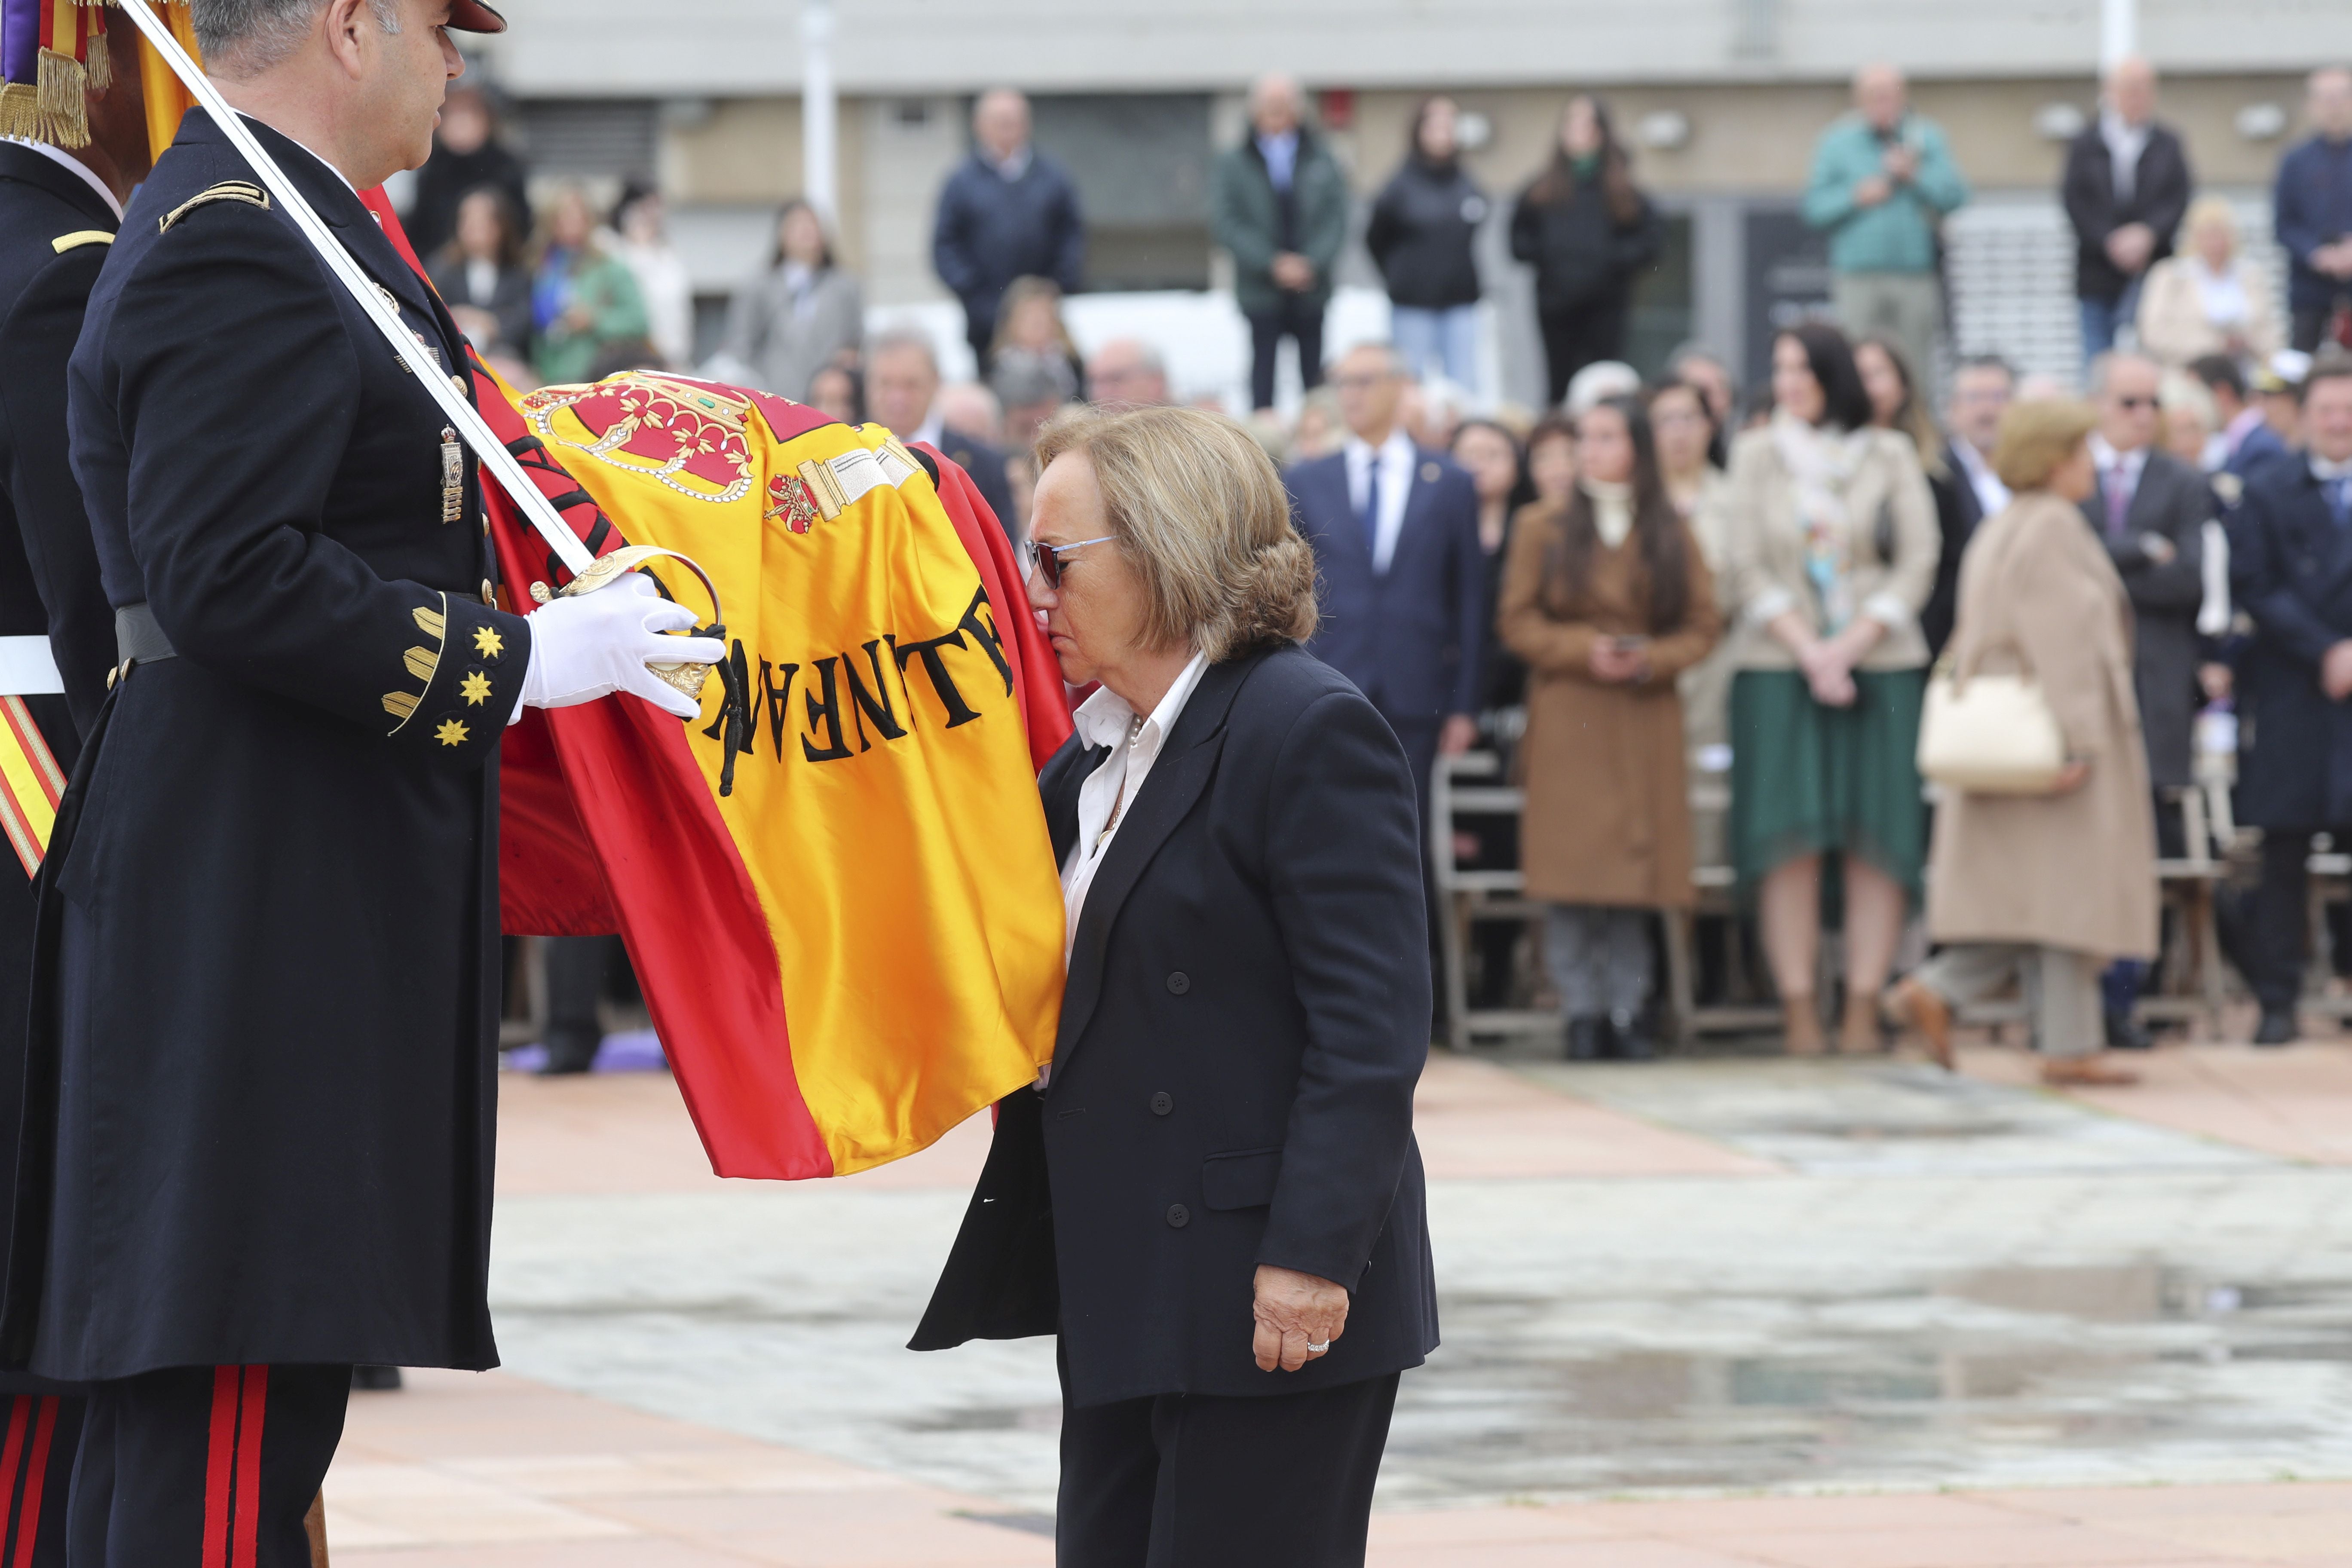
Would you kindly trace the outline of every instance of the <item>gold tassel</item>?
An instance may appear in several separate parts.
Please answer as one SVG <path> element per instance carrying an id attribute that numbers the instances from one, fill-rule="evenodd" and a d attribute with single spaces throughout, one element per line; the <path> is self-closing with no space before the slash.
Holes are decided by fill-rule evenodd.
<path id="1" fill-rule="evenodd" d="M 86 25 L 89 32 L 84 51 L 86 58 L 84 63 L 89 90 L 103 95 L 112 87 L 110 49 L 102 16 L 91 18 Z"/>
<path id="2" fill-rule="evenodd" d="M 28 139 L 34 137 L 37 118 L 37 90 L 33 83 L 8 83 L 0 86 L 0 134 Z"/>
<path id="3" fill-rule="evenodd" d="M 79 149 L 89 144 L 86 96 L 88 89 L 88 75 L 82 64 L 70 56 L 45 47 L 39 53 L 37 75 L 37 100 L 35 137 L 67 150 Z"/>

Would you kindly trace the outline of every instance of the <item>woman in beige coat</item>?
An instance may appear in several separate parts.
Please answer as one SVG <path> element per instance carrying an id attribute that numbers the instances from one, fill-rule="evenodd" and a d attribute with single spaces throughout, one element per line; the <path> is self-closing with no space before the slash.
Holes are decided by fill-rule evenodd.
<path id="1" fill-rule="evenodd" d="M 1578 418 L 1579 489 L 1566 504 L 1522 513 L 1506 567 L 1497 621 L 1504 641 L 1529 668 L 1527 731 L 1518 755 L 1527 792 L 1520 851 L 1528 897 L 1551 902 L 1545 951 L 1567 1017 L 1569 1058 L 1646 1059 L 1653 1052 L 1642 1017 L 1653 983 L 1649 911 L 1689 907 L 1694 898 L 1683 721 L 1675 679 L 1706 654 L 1719 629 L 1711 577 L 1696 542 L 1664 489 L 1646 415 L 1633 398 L 1604 399 Z"/>
<path id="2" fill-rule="evenodd" d="M 1742 889 L 1755 896 L 1791 1054 L 1816 1054 L 1824 1047 L 1813 989 L 1821 928 L 1824 857 L 1833 856 L 1842 872 L 1846 991 L 1843 1048 L 1878 1047 L 1878 1002 L 1924 862 L 1926 826 L 1915 752 L 1928 650 L 1916 617 L 1932 589 L 1942 544 L 1931 493 L 1909 437 L 1871 426 L 1872 408 L 1847 342 L 1833 327 L 1811 322 L 1780 334 L 1773 348 L 1775 413 L 1769 428 L 1744 433 L 1733 446 L 1725 521 L 1727 605 L 1738 613 L 1731 703 L 1732 800 L 1727 837 Z"/>
<path id="3" fill-rule="evenodd" d="M 2003 416 L 1993 466 L 2017 499 L 1978 530 L 1962 560 L 1956 631 L 1946 656 L 1959 673 L 2030 673 L 2038 682 L 2065 739 L 2069 764 L 2053 793 L 2042 796 L 1950 794 L 1937 806 L 1928 903 L 1929 932 L 1944 949 L 1890 994 L 1890 1012 L 1923 1033 L 1932 1054 L 1948 1068 L 1951 1010 L 2021 982 L 2034 1012 L 2044 1081 L 2064 1085 L 2131 1083 L 2134 1076 L 2105 1062 L 2099 973 L 2114 958 L 2153 958 L 2158 931 L 2150 788 L 2133 682 L 2133 607 L 2103 545 L 2083 524 L 2078 503 L 2095 490 L 2095 468 L 2085 442 L 2095 416 L 2079 403 L 2025 402 Z"/>
<path id="4" fill-rule="evenodd" d="M 2141 347 L 2168 367 L 2183 368 L 2200 357 L 2221 353 L 2242 363 L 2265 363 L 2285 342 L 2269 278 L 2242 255 L 2235 212 L 2224 198 L 2206 195 L 2190 205 L 2184 225 L 2186 241 L 2181 253 L 2157 263 L 2148 270 L 2136 320 Z"/>

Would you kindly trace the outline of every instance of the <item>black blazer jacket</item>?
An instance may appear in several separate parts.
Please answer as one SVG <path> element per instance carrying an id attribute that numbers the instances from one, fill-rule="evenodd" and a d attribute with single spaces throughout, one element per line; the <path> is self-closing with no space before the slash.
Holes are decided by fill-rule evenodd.
<path id="1" fill-rule="evenodd" d="M 1294 646 L 1213 665 L 1188 703 L 1092 883 L 1076 934 L 1049 1088 L 1020 1089 L 1003 1102 L 991 1156 L 912 1349 L 1059 1332 L 1074 1405 L 1162 1394 L 1273 1394 L 1330 1387 L 1419 1365 L 1438 1342 L 1423 1176 L 1412 1126 L 1413 1089 L 1426 1057 L 1429 991 L 1415 789 L 1397 739 L 1344 678 Z M 1329 1353 L 1294 1373 L 1259 1372 L 1252 1357 L 1254 1272 L 1265 1263 L 1340 1281 L 1352 1291 L 1347 1331 Z M 1079 787 L 1105 754 L 1070 742 L 1044 770 L 1041 786 L 1057 857 L 1075 842 Z"/>
<path id="2" fill-rule="evenodd" d="M 2230 528 L 2234 596 L 2256 627 L 2239 668 L 2240 773 L 2236 797 L 2239 820 L 2252 826 L 2286 831 L 2311 831 L 2352 822 L 2352 705 L 2332 702 L 2320 685 L 2319 667 L 2331 646 L 2352 637 L 2352 531 L 2337 528 L 2324 490 L 2301 452 L 2266 463 L 2251 478 Z"/>
<path id="3" fill-rule="evenodd" d="M 2185 216 L 2194 180 L 2179 138 L 2165 125 L 2153 125 L 2136 165 L 2133 195 L 2119 202 L 2115 190 L 2111 156 L 2096 118 L 2069 144 L 2062 183 L 2062 196 L 2077 241 L 2076 297 L 2112 304 L 2121 299 L 2130 281 L 2105 254 L 2106 240 L 2116 229 L 2132 222 L 2145 223 L 2153 230 L 2156 241 L 2148 265 L 2172 255 L 2175 235 Z"/>
<path id="4" fill-rule="evenodd" d="M 2196 624 L 2203 600 L 2203 524 L 2214 517 L 2214 494 L 2201 476 L 2161 451 L 2150 451 L 2127 510 L 2122 541 L 2105 539 L 2106 483 L 2103 473 L 2095 494 L 2081 505 L 2086 521 L 2105 544 L 2136 612 L 2135 663 L 2136 687 L 2153 784 L 2158 788 L 2185 786 L 2190 784 L 2194 721 L 2202 699 L 2195 679 L 2201 651 Z M 2168 540 L 2174 552 L 2162 565 L 2151 559 L 2144 542 L 2151 534 Z"/>

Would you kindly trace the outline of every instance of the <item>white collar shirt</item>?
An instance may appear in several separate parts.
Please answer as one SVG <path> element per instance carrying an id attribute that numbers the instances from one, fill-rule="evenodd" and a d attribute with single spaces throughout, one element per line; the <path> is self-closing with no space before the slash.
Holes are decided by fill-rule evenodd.
<path id="1" fill-rule="evenodd" d="M 1025 143 L 1008 156 L 1000 159 L 983 149 L 981 155 L 993 172 L 1007 183 L 1016 183 L 1024 176 L 1033 160 L 1031 147 Z"/>
<path id="2" fill-rule="evenodd" d="M 4 136 L 0 141 L 27 149 L 64 168 L 78 177 L 96 194 L 120 222 L 124 215 L 124 207 L 112 192 L 89 167 L 62 150 L 40 141 L 15 136 Z"/>
<path id="3" fill-rule="evenodd" d="M 1392 563 L 1401 534 L 1418 455 L 1409 435 L 1401 428 L 1392 431 L 1378 449 L 1360 438 L 1350 436 L 1344 448 L 1351 517 L 1360 519 L 1366 508 L 1374 466 L 1379 470 L 1379 511 L 1373 521 L 1372 554 L 1375 574 L 1385 575 Z"/>
<path id="4" fill-rule="evenodd" d="M 914 431 L 907 434 L 903 438 L 906 444 L 925 443 L 936 447 L 940 445 L 943 432 L 942 418 L 935 407 L 927 413 L 923 421 Z"/>
<path id="5" fill-rule="evenodd" d="M 1981 514 L 1988 519 L 2006 509 L 2012 498 L 2011 490 L 1991 469 L 1985 458 L 1965 439 L 1955 439 L 1951 444 L 1952 453 L 1961 467 L 1978 500 Z"/>
<path id="6" fill-rule="evenodd" d="M 2115 200 L 2119 204 L 2129 201 L 2135 195 L 2137 165 L 2150 137 L 2152 124 L 2131 125 L 2111 108 L 2101 113 L 2100 130 L 2111 161 L 2111 183 Z"/>
<path id="7" fill-rule="evenodd" d="M 2149 448 L 2144 447 L 2126 452 L 2116 450 L 2095 432 L 2087 440 L 2103 487 L 2116 488 L 2120 468 L 2120 485 L 2125 496 L 2124 505 L 2127 508 L 2131 498 L 2135 497 L 2147 463 Z"/>
<path id="8" fill-rule="evenodd" d="M 1074 945 L 1087 893 L 1097 871 L 1209 664 L 1204 654 L 1196 653 L 1139 729 L 1133 709 L 1107 686 L 1097 690 L 1074 714 L 1074 726 L 1083 745 L 1090 749 L 1109 746 L 1111 752 L 1081 785 L 1078 806 L 1078 833 L 1061 872 L 1066 909 L 1066 962 Z"/>

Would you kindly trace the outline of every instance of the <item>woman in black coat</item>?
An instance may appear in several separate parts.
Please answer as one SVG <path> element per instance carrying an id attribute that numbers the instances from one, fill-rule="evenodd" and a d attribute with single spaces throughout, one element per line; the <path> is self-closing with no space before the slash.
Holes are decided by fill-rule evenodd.
<path id="1" fill-rule="evenodd" d="M 990 1159 L 913 1348 L 1058 1332 L 1065 1405 L 1056 1555 L 1076 1568 L 1215 1563 L 1220 1568 L 1355 1568 L 1363 1562 L 1370 1502 L 1402 1370 L 1422 1363 L 1437 1339 L 1423 1182 L 1411 1121 L 1430 1008 L 1415 786 L 1398 741 L 1362 695 L 1297 646 L 1316 626 L 1313 556 L 1293 530 L 1279 475 L 1238 426 L 1192 409 L 1068 414 L 1040 440 L 1029 580 L 1066 679 L 1103 683 L 1039 782 L 1069 910 L 1069 973 L 1054 1061 L 1039 1084 L 1003 1101 Z"/>
<path id="2" fill-rule="evenodd" d="M 1622 358 L 1633 286 L 1638 274 L 1655 260 L 1663 242 L 1663 225 L 1654 208 L 1632 182 L 1627 156 L 1614 136 L 1606 108 L 1597 98 L 1580 94 L 1567 104 L 1550 165 L 1521 195 L 1511 216 L 1512 255 L 1535 265 L 1538 319 L 1547 356 L 1550 403 L 1559 405 L 1575 373 L 1589 363 Z"/>
<path id="3" fill-rule="evenodd" d="M 1374 203 L 1365 237 L 1366 247 L 1384 276 L 1392 308 L 1391 338 L 1412 374 L 1424 379 L 1439 374 L 1463 388 L 1477 385 L 1479 278 L 1474 254 L 1475 238 L 1489 210 L 1486 196 L 1460 165 L 1457 134 L 1458 106 L 1448 97 L 1424 99 L 1414 118 L 1408 155 Z"/>

